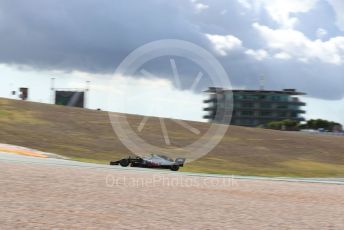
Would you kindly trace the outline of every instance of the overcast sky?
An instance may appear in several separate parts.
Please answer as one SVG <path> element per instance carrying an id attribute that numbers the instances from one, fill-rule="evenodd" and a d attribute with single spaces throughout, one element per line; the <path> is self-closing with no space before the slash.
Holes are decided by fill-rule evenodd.
<path id="1" fill-rule="evenodd" d="M 0 85 L 0 96 L 9 97 L 10 90 L 22 86 L 29 86 L 31 90 L 31 99 L 35 101 L 49 102 L 49 79 L 55 76 L 57 87 L 84 87 L 86 80 L 92 80 L 92 89 L 88 103 L 91 108 L 100 108 L 118 111 L 200 120 L 202 115 L 201 91 L 210 85 L 205 76 L 194 90 L 188 90 L 198 72 L 197 66 L 192 66 L 187 60 L 175 58 L 181 78 L 180 89 L 174 80 L 168 57 L 149 64 L 145 67 L 156 76 L 148 78 L 139 74 L 130 76 L 116 76 L 114 81 L 110 81 L 117 67 L 125 57 L 137 48 L 149 42 L 162 39 L 179 39 L 195 43 L 212 53 L 224 67 L 234 88 L 255 89 L 259 87 L 259 76 L 264 75 L 266 79 L 265 88 L 271 89 L 295 88 L 308 94 L 307 118 L 320 117 L 344 122 L 344 1 L 340 0 L 169 0 L 71 0 L 67 1 L 55 0 L 2 0 L 0 4 L 0 75 L 4 83 Z M 117 96 L 109 103 L 102 99 L 110 92 Z M 123 101 L 124 95 L 128 98 L 128 94 L 140 97 Z M 152 101 L 146 107 L 144 101 Z"/>

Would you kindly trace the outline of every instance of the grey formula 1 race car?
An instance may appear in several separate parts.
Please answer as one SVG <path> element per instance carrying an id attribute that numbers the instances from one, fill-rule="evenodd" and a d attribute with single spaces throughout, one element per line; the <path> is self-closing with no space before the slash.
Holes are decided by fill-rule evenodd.
<path id="1" fill-rule="evenodd" d="M 152 168 L 156 168 L 169 169 L 173 171 L 178 171 L 180 167 L 184 167 L 185 158 L 178 158 L 175 160 L 173 160 L 165 156 L 152 154 L 152 156 L 131 158 L 131 157 L 126 158 L 116 161 L 112 161 L 111 160 L 110 165 L 120 165 L 123 167 L 131 166 L 131 167 Z"/>

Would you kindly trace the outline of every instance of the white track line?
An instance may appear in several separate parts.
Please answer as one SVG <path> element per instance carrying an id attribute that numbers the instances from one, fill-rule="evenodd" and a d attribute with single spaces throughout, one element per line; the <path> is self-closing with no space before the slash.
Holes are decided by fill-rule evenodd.
<path id="1" fill-rule="evenodd" d="M 183 176 L 203 177 L 216 178 L 229 178 L 239 180 L 253 180 L 270 181 L 283 182 L 306 183 L 331 184 L 336 185 L 344 185 L 344 178 L 295 178 L 273 177 L 246 176 L 234 175 L 208 174 L 200 173 L 174 172 L 166 170 L 161 170 L 141 168 L 134 168 L 128 167 L 126 168 L 118 166 L 102 165 L 101 164 L 87 163 L 75 161 L 59 159 L 47 158 L 38 158 L 25 156 L 21 156 L 10 154 L 0 152 L 0 162 L 4 162 L 24 164 L 29 164 L 50 165 L 72 167 L 82 168 L 97 169 L 115 171 L 121 171 L 141 173 L 162 174 L 171 174 Z"/>

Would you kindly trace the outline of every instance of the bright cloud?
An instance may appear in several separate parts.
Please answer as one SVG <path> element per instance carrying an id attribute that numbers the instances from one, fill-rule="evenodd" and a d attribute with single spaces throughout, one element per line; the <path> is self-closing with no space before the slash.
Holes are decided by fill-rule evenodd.
<path id="1" fill-rule="evenodd" d="M 288 53 L 282 52 L 278 53 L 277 52 L 274 56 L 276 59 L 287 60 L 291 59 L 291 57 Z"/>
<path id="2" fill-rule="evenodd" d="M 262 49 L 256 50 L 249 49 L 245 51 L 246 54 L 250 56 L 259 61 L 263 60 L 269 56 L 268 52 L 267 51 Z"/>
<path id="3" fill-rule="evenodd" d="M 293 28 L 298 21 L 297 17 L 291 15 L 297 13 L 305 13 L 311 10 L 316 4 L 319 0 L 272 0 L 274 1 L 268 0 L 237 0 L 244 8 L 249 9 L 254 9 L 257 11 L 261 11 L 263 8 L 268 13 L 271 18 L 275 21 L 283 28 Z"/>
<path id="4" fill-rule="evenodd" d="M 242 45 L 242 41 L 236 37 L 231 35 L 224 35 L 226 36 L 218 35 L 206 34 L 206 36 L 212 44 L 214 49 L 219 55 L 224 56 L 228 55 L 231 51 L 236 50 L 243 48 Z"/>
<path id="5" fill-rule="evenodd" d="M 344 37 L 334 37 L 326 41 L 316 40 L 311 40 L 302 33 L 298 31 L 291 29 L 279 29 L 275 30 L 257 23 L 254 23 L 253 26 L 259 33 L 266 43 L 266 46 L 272 51 L 279 52 L 277 53 L 283 52 L 285 57 L 287 53 L 288 55 L 301 61 L 306 62 L 313 60 L 317 60 L 325 63 L 336 64 L 338 65 L 344 63 Z"/>
<path id="6" fill-rule="evenodd" d="M 209 8 L 209 5 L 208 5 L 198 2 L 198 0 L 191 0 L 191 1 L 194 5 L 195 11 L 196 13 L 200 13 Z"/>
<path id="7" fill-rule="evenodd" d="M 326 30 L 322 28 L 318 28 L 316 32 L 317 37 L 321 39 L 322 38 L 328 34 L 327 30 Z"/>
<path id="8" fill-rule="evenodd" d="M 232 35 L 218 35 L 206 34 L 206 36 L 211 43 L 216 53 L 221 56 L 227 56 L 231 54 L 231 52 L 241 52 L 252 58 L 256 60 L 261 61 L 267 58 L 269 55 L 267 51 L 263 49 L 253 50 L 255 49 L 248 49 L 244 47 L 241 40 L 236 37 Z"/>
<path id="9" fill-rule="evenodd" d="M 344 104 L 344 99 L 340 100 L 332 100 L 332 101 L 313 98 L 307 97 L 303 97 L 302 99 L 307 105 L 307 111 L 306 115 L 305 115 L 307 119 L 312 119 L 325 118 L 329 120 L 338 122 L 344 125 L 344 116 L 343 118 L 344 110 L 344 106 L 338 106 Z"/>
<path id="10" fill-rule="evenodd" d="M 19 87 L 27 87 L 30 89 L 29 94 L 29 100 L 38 102 L 51 103 L 50 79 L 45 76 L 56 77 L 55 84 L 55 88 L 76 88 L 85 89 L 87 80 L 91 82 L 91 89 L 87 96 L 87 107 L 91 109 L 95 109 L 99 108 L 103 110 L 126 113 L 182 119 L 199 121 L 203 121 L 204 110 L 202 111 L 204 95 L 195 93 L 190 90 L 179 90 L 175 88 L 170 80 L 158 78 L 146 78 L 128 77 L 90 73 L 78 71 L 67 73 L 59 71 L 36 71 L 35 69 L 27 68 L 21 70 L 9 65 L 0 64 L 0 72 L 5 76 L 12 76 L 2 78 L 2 84 L 0 84 L 0 97 L 4 97 L 17 99 L 19 95 L 11 95 L 11 91 L 17 91 Z M 43 83 L 46 87 L 41 87 Z"/>
<path id="11" fill-rule="evenodd" d="M 218 55 L 223 56 L 227 56 L 231 54 L 231 52 L 241 52 L 256 60 L 260 61 L 263 60 L 269 56 L 268 52 L 266 50 L 260 49 L 256 50 L 250 49 L 245 48 L 243 45 L 241 40 L 236 37 L 232 35 L 216 35 L 206 34 L 206 36 L 212 44 L 213 48 Z"/>
<path id="12" fill-rule="evenodd" d="M 335 11 L 337 19 L 336 18 L 337 22 L 336 23 L 337 27 L 343 31 L 344 31 L 344 1 L 342 0 L 328 0 L 328 1 L 332 6 L 334 11 Z"/>
<path id="13" fill-rule="evenodd" d="M 252 3 L 251 5 L 250 0 L 238 0 L 238 1 L 243 7 L 247 9 L 251 9 L 252 7 Z"/>

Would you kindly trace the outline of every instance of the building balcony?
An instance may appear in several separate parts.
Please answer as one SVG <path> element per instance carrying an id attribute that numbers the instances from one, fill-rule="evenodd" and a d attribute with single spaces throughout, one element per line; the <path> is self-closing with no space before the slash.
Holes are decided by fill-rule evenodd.
<path id="1" fill-rule="evenodd" d="M 213 115 L 204 115 L 203 118 L 206 119 L 210 120 L 214 120 L 215 116 Z"/>
<path id="2" fill-rule="evenodd" d="M 237 99 L 238 98 L 234 99 L 234 103 L 241 102 L 262 103 L 271 103 L 287 104 L 291 104 L 300 106 L 304 106 L 307 104 L 301 101 L 292 99 L 293 100 L 276 100 L 258 99 L 254 99 L 256 100 L 250 99 Z"/>
<path id="3" fill-rule="evenodd" d="M 203 108 L 203 111 L 216 111 L 217 107 L 213 106 L 211 107 L 209 107 Z"/>
<path id="4" fill-rule="evenodd" d="M 217 99 L 215 98 L 212 98 L 208 99 L 202 101 L 205 103 L 217 103 Z"/>
<path id="5" fill-rule="evenodd" d="M 225 90 L 223 88 L 219 87 L 207 87 L 209 88 L 205 91 L 203 92 L 208 93 L 221 93 Z"/>

